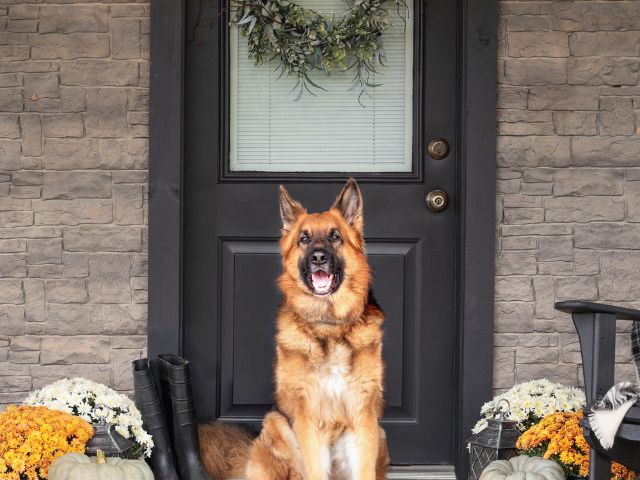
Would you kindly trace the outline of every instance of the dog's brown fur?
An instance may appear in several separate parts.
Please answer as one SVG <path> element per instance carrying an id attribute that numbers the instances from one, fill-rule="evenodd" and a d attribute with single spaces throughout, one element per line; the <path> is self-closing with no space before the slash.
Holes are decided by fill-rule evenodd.
<path id="1" fill-rule="evenodd" d="M 280 243 L 283 271 L 278 281 L 284 299 L 277 320 L 275 380 L 276 410 L 265 417 L 261 433 L 250 449 L 245 475 L 248 480 L 384 480 L 389 462 L 385 434 L 378 424 L 382 412 L 383 366 L 381 355 L 383 313 L 370 297 L 371 275 L 364 250 L 362 198 L 356 182 L 349 179 L 329 211 L 310 214 L 281 187 L 280 204 L 283 227 Z M 316 242 L 328 244 L 325 239 L 335 231 L 339 233 L 339 241 L 331 240 L 331 248 L 340 260 L 343 271 L 340 284 L 328 295 L 315 295 L 301 275 L 301 263 Z M 300 239 L 304 231 L 311 240 L 304 245 Z"/>
<path id="2" fill-rule="evenodd" d="M 217 422 L 213 424 L 200 425 L 198 430 L 201 456 L 205 470 L 215 480 L 227 478 L 242 478 L 248 458 L 248 452 L 255 436 L 247 429 L 233 425 Z"/>

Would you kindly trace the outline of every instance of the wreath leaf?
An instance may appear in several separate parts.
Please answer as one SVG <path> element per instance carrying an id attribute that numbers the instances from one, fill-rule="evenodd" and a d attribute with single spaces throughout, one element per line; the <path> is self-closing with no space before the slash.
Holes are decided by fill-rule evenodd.
<path id="1" fill-rule="evenodd" d="M 298 80 L 292 91 L 299 88 L 296 100 L 300 99 L 305 91 L 315 95 L 310 88 L 327 91 L 308 76 L 311 72 L 317 70 L 328 76 L 335 72 L 342 72 L 355 69 L 352 90 L 360 90 L 357 102 L 361 103 L 362 94 L 369 88 L 375 88 L 381 84 L 369 80 L 379 66 L 385 67 L 385 56 L 382 36 L 391 26 L 387 7 L 391 5 L 400 13 L 402 6 L 407 11 L 405 0 L 345 0 L 349 10 L 340 18 L 325 16 L 286 0 L 231 0 L 234 11 L 233 21 L 248 41 L 249 57 L 257 66 L 275 59 L 279 60 L 281 69 L 279 79 L 285 74 Z M 406 16 L 400 15 L 406 28 Z"/>

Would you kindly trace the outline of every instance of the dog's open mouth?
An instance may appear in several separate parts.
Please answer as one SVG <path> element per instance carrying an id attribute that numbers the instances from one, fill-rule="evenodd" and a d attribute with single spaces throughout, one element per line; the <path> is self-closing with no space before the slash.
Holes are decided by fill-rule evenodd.
<path id="1" fill-rule="evenodd" d="M 338 287 L 340 275 L 338 273 L 330 274 L 322 270 L 318 270 L 308 275 L 308 282 L 314 294 L 319 295 L 327 295 L 333 293 Z"/>

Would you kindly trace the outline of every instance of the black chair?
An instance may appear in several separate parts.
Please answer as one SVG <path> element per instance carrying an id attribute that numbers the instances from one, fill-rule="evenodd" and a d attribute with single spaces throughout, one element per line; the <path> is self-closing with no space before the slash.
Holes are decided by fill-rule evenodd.
<path id="1" fill-rule="evenodd" d="M 616 320 L 631 320 L 640 323 L 640 310 L 631 309 L 583 301 L 565 301 L 554 304 L 557 310 L 571 314 L 579 337 L 582 357 L 587 405 L 592 405 L 603 397 L 614 384 Z M 611 461 L 615 461 L 636 471 L 640 471 L 640 405 L 635 404 L 629 411 L 625 417 L 616 436 L 614 446 L 609 450 L 605 450 L 591 431 L 587 415 L 589 411 L 587 407 L 582 425 L 585 437 L 591 448 L 591 456 L 589 480 L 610 480 Z"/>

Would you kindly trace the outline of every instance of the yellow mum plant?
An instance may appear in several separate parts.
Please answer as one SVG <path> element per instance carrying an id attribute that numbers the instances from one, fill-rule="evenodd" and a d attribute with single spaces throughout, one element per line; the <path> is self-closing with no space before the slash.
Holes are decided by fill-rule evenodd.
<path id="1" fill-rule="evenodd" d="M 583 417 L 583 410 L 574 412 L 559 412 L 545 416 L 541 421 L 531 427 L 520 436 L 517 443 L 517 448 L 527 455 L 534 456 L 539 456 L 557 461 L 563 468 L 566 474 L 587 477 L 589 473 L 589 454 L 590 448 L 582 432 L 582 428 L 579 424 Z M 612 467 L 612 479 L 619 480 L 634 480 L 636 474 L 622 465 L 613 462 Z"/>
<path id="2" fill-rule="evenodd" d="M 0 414 L 0 479 L 5 480 L 39 480 L 46 479 L 50 465 L 57 458 L 69 452 L 84 453 L 86 443 L 94 434 L 92 426 L 80 418 L 67 413 L 56 411 L 40 406 L 23 406 L 17 407 L 9 406 L 6 411 Z"/>

